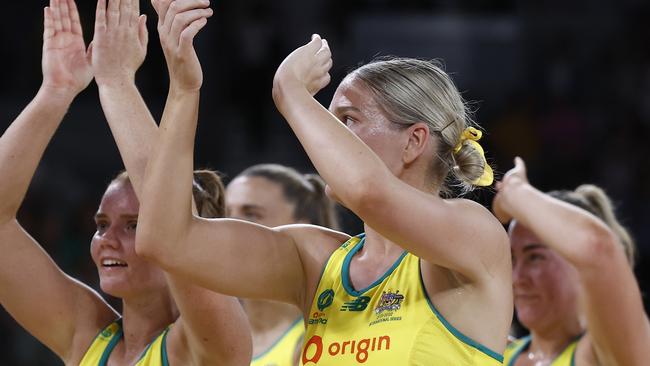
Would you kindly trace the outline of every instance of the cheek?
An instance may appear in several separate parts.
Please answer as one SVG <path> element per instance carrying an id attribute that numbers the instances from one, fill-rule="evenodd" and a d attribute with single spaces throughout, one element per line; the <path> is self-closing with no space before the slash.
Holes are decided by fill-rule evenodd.
<path id="1" fill-rule="evenodd" d="M 98 239 L 97 241 L 95 234 L 91 240 L 90 247 L 90 254 L 92 259 L 96 264 L 98 261 L 98 252 L 99 246 Z"/>

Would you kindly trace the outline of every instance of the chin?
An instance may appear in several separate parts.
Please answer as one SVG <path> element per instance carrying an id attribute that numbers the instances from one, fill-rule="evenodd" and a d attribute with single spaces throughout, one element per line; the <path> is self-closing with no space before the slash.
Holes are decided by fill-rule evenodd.
<path id="1" fill-rule="evenodd" d="M 106 294 L 116 298 L 123 298 L 128 292 L 128 290 L 121 281 L 110 280 L 106 280 L 100 279 L 100 289 Z"/>
<path id="2" fill-rule="evenodd" d="M 520 323 L 528 329 L 535 329 L 539 328 L 543 321 L 544 316 L 543 312 L 537 310 L 537 309 L 524 308 L 522 309 L 517 309 L 517 317 Z"/>

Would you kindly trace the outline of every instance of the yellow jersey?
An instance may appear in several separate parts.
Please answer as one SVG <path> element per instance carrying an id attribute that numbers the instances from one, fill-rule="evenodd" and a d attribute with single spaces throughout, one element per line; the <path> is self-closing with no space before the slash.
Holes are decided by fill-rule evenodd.
<path id="1" fill-rule="evenodd" d="M 252 359 L 251 366 L 294 366 L 294 356 L 296 349 L 304 334 L 304 322 L 302 318 L 298 318 L 288 329 L 268 350 Z"/>
<path id="2" fill-rule="evenodd" d="M 509 345 L 506 349 L 504 355 L 504 365 L 509 366 L 514 366 L 517 359 L 522 352 L 528 349 L 532 338 L 528 336 L 517 340 Z M 549 366 L 575 366 L 575 352 L 579 339 L 579 338 L 570 343 L 553 361 Z"/>
<path id="3" fill-rule="evenodd" d="M 121 324 L 121 318 L 106 327 L 96 336 L 89 348 L 80 362 L 80 366 L 105 366 L 112 351 L 123 336 L 123 332 Z M 154 340 L 145 350 L 135 366 L 169 366 L 166 348 L 166 337 L 170 328 L 168 327 L 158 336 Z"/>
<path id="4" fill-rule="evenodd" d="M 301 358 L 302 365 L 309 366 L 381 365 L 420 366 L 493 366 L 502 365 L 503 357 L 469 338 L 453 327 L 434 307 L 425 290 L 420 270 L 420 259 L 405 251 L 384 275 L 364 290 L 356 291 L 349 282 L 349 269 L 351 258 L 364 246 L 365 234 L 350 239 L 332 254 L 323 271 L 310 311 Z"/>

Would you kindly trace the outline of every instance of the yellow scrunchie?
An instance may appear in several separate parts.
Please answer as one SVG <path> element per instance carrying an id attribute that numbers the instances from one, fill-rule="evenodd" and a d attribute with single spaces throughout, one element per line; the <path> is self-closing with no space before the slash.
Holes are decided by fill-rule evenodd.
<path id="1" fill-rule="evenodd" d="M 493 170 L 487 162 L 485 157 L 484 150 L 478 142 L 482 136 L 482 132 L 474 127 L 467 127 L 461 135 L 460 140 L 454 149 L 454 154 L 457 154 L 461 149 L 466 140 L 480 153 L 483 160 L 484 165 L 484 169 L 483 174 L 479 178 L 471 183 L 478 186 L 490 186 L 493 182 Z"/>

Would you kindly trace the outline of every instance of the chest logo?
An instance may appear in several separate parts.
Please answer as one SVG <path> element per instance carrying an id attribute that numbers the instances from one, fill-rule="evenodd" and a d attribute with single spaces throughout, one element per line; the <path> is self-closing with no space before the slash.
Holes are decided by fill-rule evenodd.
<path id="1" fill-rule="evenodd" d="M 324 342 L 321 336 L 314 335 L 305 342 L 302 353 L 302 365 L 317 365 L 322 357 L 329 358 L 339 364 L 351 365 L 355 360 L 357 364 L 362 364 L 366 362 L 372 353 L 390 351 L 391 347 L 391 340 L 390 336 L 386 335 L 370 338 L 342 340 L 337 341 L 333 340 L 328 343 Z"/>
<path id="2" fill-rule="evenodd" d="M 334 291 L 331 289 L 327 289 L 322 292 L 319 296 L 317 302 L 317 306 L 319 310 L 321 312 L 332 304 L 334 299 Z"/>
<path id="3" fill-rule="evenodd" d="M 405 298 L 405 296 L 399 293 L 399 290 L 393 293 L 390 289 L 388 292 L 384 291 L 381 296 L 380 300 L 377 307 L 375 309 L 375 313 L 379 314 L 385 311 L 395 311 L 400 309 L 401 305 Z"/>
<path id="4" fill-rule="evenodd" d="M 342 305 L 340 311 L 351 311 L 358 312 L 363 311 L 367 308 L 369 301 L 370 303 L 371 298 L 367 296 L 360 296 L 358 297 L 352 301 L 346 302 Z"/>

